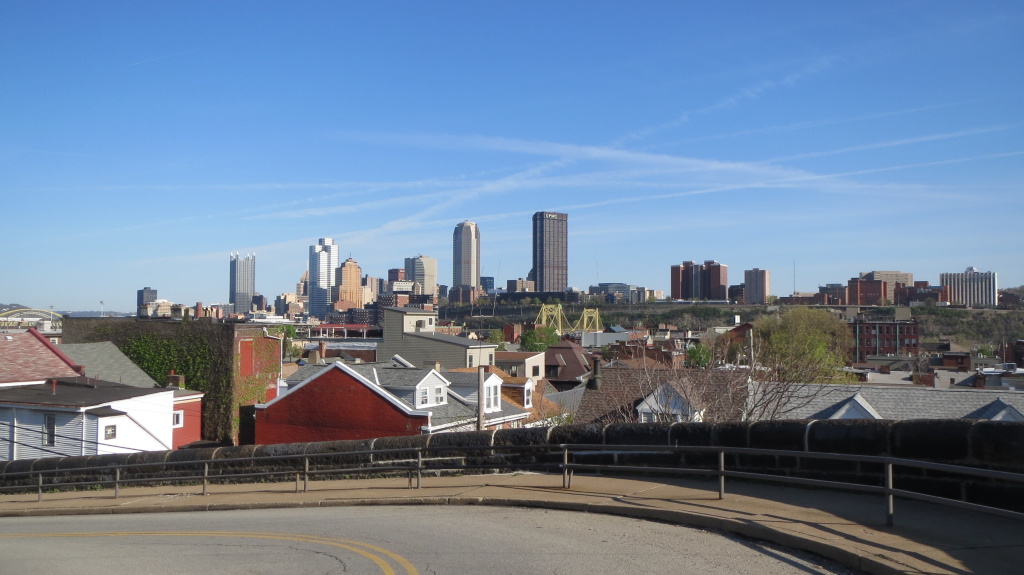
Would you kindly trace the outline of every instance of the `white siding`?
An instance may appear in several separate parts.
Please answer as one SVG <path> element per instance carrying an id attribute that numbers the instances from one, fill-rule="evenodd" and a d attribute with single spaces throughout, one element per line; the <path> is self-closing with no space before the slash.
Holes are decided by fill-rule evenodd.
<path id="1" fill-rule="evenodd" d="M 7 437 L 13 432 L 13 445 L 6 453 L 12 459 L 19 459 L 82 455 L 84 447 L 82 443 L 84 419 L 81 413 L 67 411 L 8 408 L 0 412 L 1 422 Z M 44 445 L 45 437 L 44 423 L 46 414 L 53 414 L 55 418 L 55 430 L 54 445 Z M 86 450 L 84 454 L 96 453 Z"/>
<path id="2" fill-rule="evenodd" d="M 173 390 L 162 393 L 156 393 L 131 399 L 111 403 L 109 407 L 129 414 L 125 416 L 100 418 L 93 440 L 99 443 L 99 453 L 111 453 L 170 450 L 173 445 Z M 104 428 L 109 425 L 117 425 L 116 438 L 108 441 L 105 439 Z M 98 419 L 90 415 L 93 420 Z"/>

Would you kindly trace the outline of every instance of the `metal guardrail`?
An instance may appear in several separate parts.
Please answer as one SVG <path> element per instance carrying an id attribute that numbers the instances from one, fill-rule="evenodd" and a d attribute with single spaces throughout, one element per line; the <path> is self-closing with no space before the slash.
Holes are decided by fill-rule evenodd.
<path id="1" fill-rule="evenodd" d="M 424 472 L 496 470 L 561 472 L 563 489 L 572 489 L 572 477 L 578 470 L 605 473 L 645 473 L 717 477 L 719 500 L 725 497 L 726 477 L 879 494 L 884 497 L 886 525 L 894 526 L 895 498 L 923 501 L 1020 520 L 1024 520 L 1024 513 L 943 497 L 895 488 L 893 478 L 894 467 L 911 468 L 1007 482 L 1024 489 L 1024 474 L 889 457 L 730 447 L 575 444 L 554 445 L 421 447 L 202 460 L 142 463 L 0 473 L 0 491 L 36 490 L 38 502 L 46 491 L 113 486 L 115 499 L 119 497 L 121 486 L 140 484 L 201 484 L 204 496 L 212 483 L 254 479 L 264 481 L 282 477 L 295 478 L 295 492 L 308 492 L 310 480 L 318 476 L 353 476 L 399 473 L 408 475 L 408 488 L 421 488 Z M 727 469 L 726 455 L 770 456 L 876 464 L 881 467 L 880 485 L 845 482 Z M 716 466 L 660 466 L 581 463 L 575 460 L 597 455 L 625 456 L 651 454 L 707 453 L 716 455 Z M 107 476 L 111 478 L 59 482 L 59 476 L 77 474 Z M 508 456 L 538 455 L 549 461 L 530 463 L 511 460 Z M 358 460 L 354 465 L 321 465 L 319 461 L 340 458 Z M 262 464 L 276 464 L 284 469 L 236 471 L 246 467 L 255 468 Z M 467 463 L 466 458 L 486 458 L 484 463 Z M 167 473 L 174 469 L 182 469 L 182 473 Z M 202 473 L 193 472 L 201 465 Z"/>

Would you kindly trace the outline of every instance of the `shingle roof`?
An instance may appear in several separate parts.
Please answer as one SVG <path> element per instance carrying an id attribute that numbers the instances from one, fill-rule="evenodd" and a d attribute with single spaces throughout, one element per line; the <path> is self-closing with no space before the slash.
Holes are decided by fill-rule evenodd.
<path id="1" fill-rule="evenodd" d="M 85 375 L 92 378 L 121 383 L 141 387 L 155 387 L 157 383 L 117 348 L 113 343 L 108 341 L 95 343 L 62 344 L 57 347 L 75 362 L 85 368 Z"/>
<path id="2" fill-rule="evenodd" d="M 0 383 L 16 383 L 40 381 L 56 377 L 75 377 L 81 375 L 75 368 L 75 362 L 68 357 L 33 328 L 26 332 L 14 333 L 0 333 Z"/>
<path id="3" fill-rule="evenodd" d="M 918 387 L 881 387 L 854 385 L 823 385 L 808 388 L 808 393 L 814 394 L 805 405 L 786 412 L 783 417 L 791 419 L 826 419 L 835 415 L 856 395 L 874 409 L 882 419 L 891 420 L 926 419 L 953 419 L 960 418 L 987 419 L 1005 411 L 1009 407 L 1024 414 L 1024 393 L 1004 390 L 964 389 L 949 389 Z"/>
<path id="4" fill-rule="evenodd" d="M 583 381 L 591 372 L 590 356 L 580 345 L 567 341 L 563 341 L 548 348 L 545 353 L 545 366 L 558 366 L 558 375 L 554 377 L 547 376 L 549 379 L 559 381 L 568 381 L 572 380 Z"/>

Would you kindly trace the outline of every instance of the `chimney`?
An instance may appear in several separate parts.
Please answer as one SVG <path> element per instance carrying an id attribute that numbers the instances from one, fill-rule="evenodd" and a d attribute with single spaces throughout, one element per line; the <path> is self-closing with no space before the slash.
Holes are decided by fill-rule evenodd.
<path id="1" fill-rule="evenodd" d="M 441 361 L 428 361 L 424 363 L 424 368 L 428 369 L 432 369 L 440 374 L 441 368 Z"/>
<path id="2" fill-rule="evenodd" d="M 183 375 L 179 375 L 174 372 L 176 371 L 172 369 L 169 374 L 167 378 L 167 386 L 177 387 L 181 389 L 185 389 L 185 378 Z"/>
<path id="3" fill-rule="evenodd" d="M 52 395 L 56 395 L 57 381 L 56 379 L 52 379 L 51 381 L 52 385 Z"/>
<path id="4" fill-rule="evenodd" d="M 588 380 L 586 386 L 587 389 L 595 390 L 600 390 L 601 385 L 600 364 L 600 360 L 596 357 L 593 362 L 593 368 L 591 376 Z"/>
<path id="5" fill-rule="evenodd" d="M 318 345 L 318 351 L 320 359 L 326 362 L 326 357 L 327 357 L 326 353 L 327 341 L 321 340 Z"/>

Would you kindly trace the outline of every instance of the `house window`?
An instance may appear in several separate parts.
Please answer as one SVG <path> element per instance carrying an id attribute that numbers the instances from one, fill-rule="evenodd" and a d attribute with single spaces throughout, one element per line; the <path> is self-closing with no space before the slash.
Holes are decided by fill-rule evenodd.
<path id="1" fill-rule="evenodd" d="M 536 365 L 532 366 L 532 376 L 537 378 L 540 374 L 540 367 L 539 365 Z"/>
<path id="2" fill-rule="evenodd" d="M 525 390 L 524 407 L 532 407 L 532 397 L 533 391 L 530 387 L 526 387 Z"/>
<path id="3" fill-rule="evenodd" d="M 492 352 L 490 355 L 489 353 L 489 364 L 493 365 L 494 363 L 494 356 Z"/>
<path id="4" fill-rule="evenodd" d="M 44 445 L 51 446 L 55 446 L 56 430 L 56 418 L 55 414 L 44 414 L 44 432 L 43 441 Z"/>
<path id="5" fill-rule="evenodd" d="M 468 367 L 474 367 L 474 358 L 471 354 L 469 357 L 468 355 Z"/>
<path id="6" fill-rule="evenodd" d="M 492 407 L 492 386 L 487 386 L 485 390 L 486 397 L 485 408 L 490 410 Z"/>
<path id="7" fill-rule="evenodd" d="M 180 428 L 184 426 L 184 414 L 183 410 L 178 410 L 173 412 L 172 417 L 172 428 Z"/>
<path id="8" fill-rule="evenodd" d="M 104 436 L 105 440 L 111 440 L 116 438 L 116 425 L 109 425 L 104 427 Z"/>
<path id="9" fill-rule="evenodd" d="M 440 404 L 444 404 L 446 399 L 445 397 L 444 386 L 439 386 L 435 388 L 435 403 Z"/>
<path id="10" fill-rule="evenodd" d="M 428 396 L 429 390 L 426 388 L 421 388 L 419 396 L 419 405 L 427 405 L 429 398 L 429 394 Z"/>

